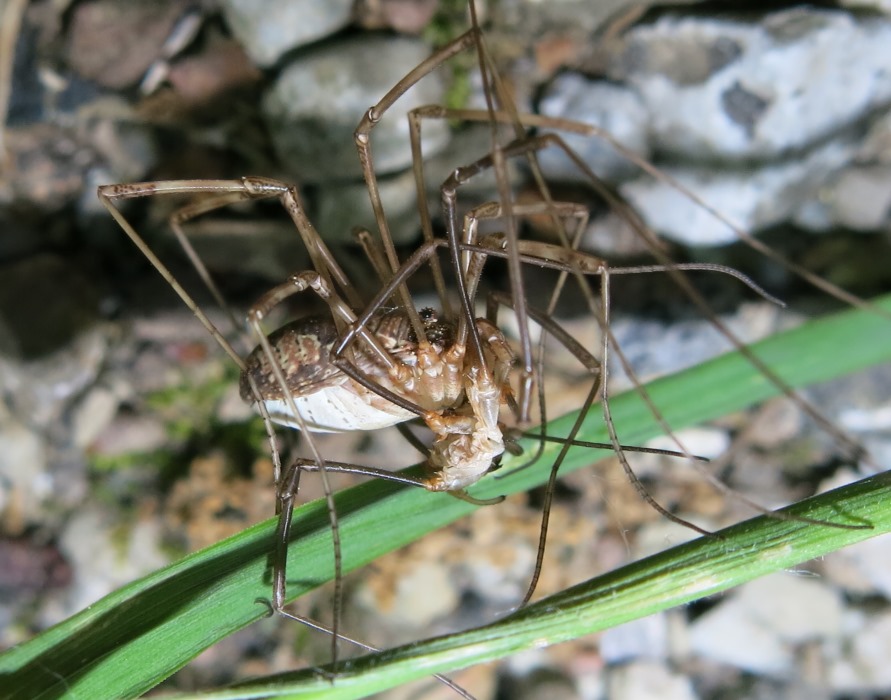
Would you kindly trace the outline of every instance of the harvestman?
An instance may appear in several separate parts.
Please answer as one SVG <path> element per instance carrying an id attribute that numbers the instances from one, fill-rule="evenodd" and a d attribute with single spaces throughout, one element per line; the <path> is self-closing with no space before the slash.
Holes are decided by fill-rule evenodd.
<path id="1" fill-rule="evenodd" d="M 500 205 L 481 206 L 464 226 L 466 242 L 432 240 L 405 264 L 359 318 L 353 309 L 360 305 L 346 277 L 306 217 L 296 187 L 266 179 L 246 178 L 240 181 L 157 182 L 102 186 L 98 194 L 116 219 L 242 370 L 242 396 L 261 405 L 271 420 L 309 432 L 379 429 L 420 415 L 436 435 L 429 463 L 431 475 L 417 483 L 433 491 L 461 492 L 487 472 L 505 447 L 497 415 L 503 400 L 511 397 L 508 376 L 513 355 L 499 329 L 491 321 L 460 316 L 455 327 L 428 311 L 419 313 L 410 303 L 398 312 L 380 313 L 381 305 L 393 294 L 393 287 L 429 259 L 436 247 L 473 250 L 469 265 L 461 265 L 467 299 L 474 297 L 485 255 L 505 255 L 505 240 L 488 237 L 491 247 L 479 246 L 474 234 L 478 218 L 501 216 Z M 249 322 L 261 342 L 257 350 L 244 361 L 111 202 L 116 200 L 162 193 L 215 193 L 211 201 L 185 208 L 171 219 L 174 231 L 219 301 L 223 299 L 183 234 L 181 223 L 197 215 L 239 199 L 278 197 L 295 222 L 317 269 L 298 273 L 262 296 L 249 312 Z M 267 338 L 259 324 L 271 309 L 289 296 L 310 289 L 328 302 L 334 321 L 313 318 L 288 324 Z M 601 260 L 544 244 L 517 242 L 518 259 L 547 266 L 603 275 L 607 268 Z M 570 346 L 591 371 L 597 371 L 599 363 L 543 315 L 535 313 L 536 319 Z M 553 203 L 553 211 L 584 221 L 584 210 L 572 203 Z M 284 595 L 283 567 L 277 571 L 273 605 L 281 607 Z M 470 364 L 464 363 L 468 336 L 477 354 Z M 541 207 L 514 207 L 516 214 L 539 214 Z M 491 165 L 488 157 L 468 167 L 469 173 Z M 280 487 L 280 499 L 290 504 L 292 488 Z M 366 469 L 360 472 L 393 479 L 393 474 Z M 361 349 L 347 347 L 355 337 L 364 344 Z M 349 304 L 335 291 L 335 283 L 353 303 Z M 354 467 L 331 465 L 331 469 L 361 471 Z M 314 464 L 326 464 L 316 449 Z M 301 470 L 326 471 L 306 463 Z M 493 359 L 494 371 L 489 370 L 488 356 Z M 278 472 L 280 485 L 289 481 Z M 458 180 L 469 177 L 459 170 Z"/>
<path id="2" fill-rule="evenodd" d="M 580 236 L 569 237 L 565 221 L 574 221 L 576 234 L 583 232 L 588 210 L 578 204 L 553 201 L 534 159 L 542 148 L 560 147 L 588 177 L 593 189 L 630 222 L 646 240 L 654 241 L 653 235 L 556 135 L 527 137 L 526 126 L 542 126 L 609 138 L 590 126 L 517 114 L 503 92 L 489 62 L 471 4 L 473 27 L 414 69 L 366 114 L 356 131 L 356 143 L 379 231 L 379 241 L 366 233 L 361 239 L 383 287 L 367 305 L 358 295 L 306 215 L 296 187 L 257 176 L 230 181 L 171 181 L 102 186 L 98 195 L 119 224 L 242 370 L 241 395 L 257 404 L 271 433 L 270 420 L 303 430 L 312 455 L 284 471 L 274 450 L 280 518 L 272 600 L 273 608 L 280 611 L 285 603 L 285 558 L 293 503 L 302 471 L 319 471 L 331 516 L 336 578 L 335 600 L 340 598 L 340 542 L 327 471 L 346 471 L 402 481 L 470 498 L 463 491 L 488 472 L 506 447 L 500 414 L 503 403 L 512 407 L 520 425 L 528 423 L 533 387 L 542 388 L 528 326 L 529 317 L 569 347 L 596 378 L 584 410 L 600 396 L 614 451 L 646 499 L 666 516 L 680 520 L 653 501 L 634 478 L 610 417 L 606 389 L 606 358 L 611 347 L 628 366 L 609 332 L 609 274 L 661 271 L 669 273 L 717 323 L 682 273 L 695 268 L 733 274 L 760 293 L 755 285 L 735 271 L 717 266 L 673 264 L 653 245 L 659 265 L 631 270 L 612 270 L 601 260 L 574 250 Z M 229 308 L 181 229 L 183 223 L 201 214 L 244 199 L 278 198 L 292 219 L 311 260 L 314 269 L 297 273 L 262 296 L 251 308 L 247 319 L 260 345 L 246 360 L 240 356 L 113 204 L 120 199 L 175 193 L 208 194 L 212 197 L 174 213 L 170 223 L 181 244 L 222 308 Z M 378 190 L 371 152 L 371 132 L 386 111 L 412 84 L 459 52 L 475 47 L 490 107 L 486 110 L 451 110 L 436 106 L 417 109 L 411 116 L 414 164 L 424 245 L 403 264 L 397 258 Z M 313 431 L 371 430 L 395 424 L 420 417 L 434 433 L 426 477 L 419 479 L 326 461 L 311 437 Z M 421 121 L 426 118 L 456 118 L 489 122 L 493 127 L 493 150 L 475 162 L 456 170 L 441 188 L 447 238 L 435 239 L 426 200 L 420 141 Z M 595 319 L 605 329 L 599 361 L 549 319 L 566 277 L 600 276 L 600 298 L 591 294 L 586 283 L 580 284 Z M 295 321 L 266 337 L 261 324 L 271 309 L 288 297 L 310 290 L 327 302 L 332 318 Z M 506 257 L 511 277 L 511 295 L 490 295 L 488 319 L 476 319 L 473 307 L 483 266 L 489 257 Z M 547 308 L 539 311 L 526 302 L 521 272 L 524 262 L 555 268 L 563 273 Z M 500 199 L 466 213 L 460 226 L 456 195 L 461 185 L 485 170 L 495 173 Z M 514 204 L 505 175 L 505 160 L 522 157 L 529 163 L 543 199 L 539 205 Z M 442 314 L 413 306 L 406 281 L 420 266 L 430 263 L 442 303 Z M 551 215 L 563 240 L 560 246 L 519 240 L 517 218 L 532 215 Z M 509 383 L 515 357 L 496 322 L 497 307 L 510 306 L 518 317 L 521 348 L 516 392 Z M 462 306 L 457 316 L 451 312 L 436 251 L 445 247 Z M 483 218 L 501 221 L 505 234 L 479 238 L 476 229 Z M 749 353 L 749 359 L 812 414 L 819 415 Z M 494 136 L 497 121 L 513 126 L 513 140 L 499 147 Z M 578 423 L 568 437 L 550 475 L 553 482 L 566 449 L 576 442 Z M 532 596 L 543 556 L 540 546 L 535 575 L 523 602 Z M 726 328 L 719 327 L 737 348 L 746 349 Z M 331 643 L 336 646 L 338 621 L 336 612 Z M 545 540 L 548 508 L 540 537 Z"/>

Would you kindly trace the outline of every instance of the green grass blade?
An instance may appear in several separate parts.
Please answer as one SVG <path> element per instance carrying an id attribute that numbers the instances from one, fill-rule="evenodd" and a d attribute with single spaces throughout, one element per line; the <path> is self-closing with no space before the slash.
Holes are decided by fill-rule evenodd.
<path id="1" fill-rule="evenodd" d="M 271 519 L 115 592 L 79 614 L 0 656 L 0 686 L 16 698 L 93 697 L 132 697 L 148 690 L 216 641 L 262 617 L 268 609 L 255 600 L 269 598 L 268 560 L 275 525 Z M 337 494 L 346 570 L 356 568 L 468 513 L 473 507 L 444 494 L 433 494 L 377 481 Z M 846 311 L 776 336 L 754 346 L 760 357 L 793 386 L 803 386 L 891 360 L 891 324 L 886 318 L 864 311 Z M 735 352 L 650 384 L 649 390 L 675 429 L 716 417 L 776 394 L 776 389 Z M 324 505 L 312 502 L 295 512 L 294 531 L 297 538 L 290 550 L 289 593 L 295 597 L 332 577 L 331 542 Z M 621 440 L 627 444 L 643 441 L 661 432 L 639 397 L 628 393 L 610 401 Z M 883 520 L 871 510 L 879 492 L 870 490 L 871 496 L 844 497 L 831 515 L 810 517 L 838 518 L 838 512 L 868 520 L 875 528 L 869 532 L 805 526 L 806 531 L 824 532 L 834 549 L 883 529 Z M 536 466 L 500 479 L 487 478 L 473 493 L 482 497 L 525 490 L 544 481 L 557 446 L 548 446 Z M 472 663 L 469 656 L 481 642 L 468 637 L 464 651 L 441 652 L 453 660 L 447 664 L 431 646 L 436 668 L 451 668 Z M 579 438 L 603 442 L 606 433 L 597 414 L 590 416 Z M 519 631 L 510 627 L 509 640 L 480 650 L 483 654 L 507 653 L 521 646 Z M 590 465 L 597 455 L 582 449 L 571 451 L 564 470 Z M 524 612 L 519 620 L 536 620 L 560 612 L 536 606 L 537 613 Z M 549 432 L 559 435 L 571 425 L 572 416 L 553 422 Z M 724 566 L 720 550 L 716 550 L 708 566 Z M 414 666 L 426 675 L 434 667 L 415 659 Z M 336 687 L 325 682 L 325 693 L 344 686 L 339 679 Z M 891 311 L 891 296 L 877 302 Z M 883 489 L 884 481 L 871 481 L 870 489 Z M 769 520 L 770 525 L 795 525 L 783 521 Z M 662 594 L 676 604 L 683 599 Z M 795 562 L 815 555 L 804 552 Z M 637 605 L 636 598 L 628 600 L 623 606 Z M 739 544 L 727 556 L 745 549 Z M 711 592 L 699 586 L 695 595 Z M 672 568 L 663 559 L 658 566 Z M 791 564 L 776 563 L 775 570 Z"/>
<path id="2" fill-rule="evenodd" d="M 886 472 L 783 509 L 785 514 L 827 521 L 871 525 L 864 529 L 850 530 L 761 516 L 720 531 L 715 537 L 702 537 L 548 597 L 500 621 L 462 633 L 431 639 L 339 664 L 335 683 L 317 671 L 308 670 L 276 676 L 200 697 L 219 700 L 241 698 L 320 698 L 342 700 L 362 697 L 434 674 L 500 659 L 520 651 L 570 640 L 728 589 L 762 575 L 787 568 L 873 536 L 891 531 L 891 509 L 886 507 L 891 475 Z"/>

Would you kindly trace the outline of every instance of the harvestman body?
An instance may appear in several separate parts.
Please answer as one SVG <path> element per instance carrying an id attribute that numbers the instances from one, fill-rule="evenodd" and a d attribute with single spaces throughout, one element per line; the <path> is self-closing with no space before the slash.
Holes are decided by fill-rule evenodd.
<path id="1" fill-rule="evenodd" d="M 287 396 L 275 374 L 272 360 L 262 346 L 258 346 L 246 360 L 240 383 L 240 394 L 247 403 L 256 402 L 252 380 L 271 419 L 285 426 L 320 432 L 337 432 L 381 429 L 415 418 L 417 414 L 381 396 L 381 390 L 392 391 L 425 409 L 424 419 L 436 436 L 428 462 L 430 476 L 422 483 L 432 491 L 457 491 L 478 481 L 505 448 L 497 417 L 504 397 L 510 391 L 506 381 L 512 355 L 499 329 L 484 319 L 476 319 L 477 331 L 485 331 L 486 345 L 499 355 L 498 381 L 490 381 L 483 372 L 463 365 L 467 349 L 455 343 L 456 325 L 440 320 L 432 309 L 421 310 L 425 336 L 419 342 L 406 315 L 398 310 L 376 314 L 368 327 L 393 360 L 399 363 L 390 371 L 369 352 L 357 348 L 352 354 L 353 367 L 378 385 L 375 392 L 345 374 L 334 364 L 332 354 L 339 337 L 333 320 L 314 317 L 293 322 L 272 333 L 268 339 L 300 417 L 294 417 Z M 466 394 L 467 404 L 461 405 Z"/>

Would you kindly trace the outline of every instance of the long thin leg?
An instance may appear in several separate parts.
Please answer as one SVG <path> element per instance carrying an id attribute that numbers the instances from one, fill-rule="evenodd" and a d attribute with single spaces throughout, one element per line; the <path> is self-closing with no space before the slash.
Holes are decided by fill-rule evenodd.
<path id="1" fill-rule="evenodd" d="M 527 604 L 533 595 L 538 583 L 542 568 L 554 491 L 560 468 L 569 450 L 574 444 L 588 412 L 596 400 L 600 398 L 608 428 L 613 425 L 608 406 L 608 395 L 604 387 L 608 379 L 606 366 L 607 354 L 603 354 L 600 361 L 596 359 L 552 321 L 549 315 L 538 312 L 533 306 L 527 306 L 528 314 L 547 331 L 562 341 L 595 376 L 595 380 L 575 421 L 566 438 L 554 438 L 562 443 L 561 449 L 551 466 L 548 484 L 545 490 L 545 500 L 542 506 L 542 519 L 539 534 L 539 544 L 532 578 L 520 606 Z M 692 523 L 675 515 L 659 504 L 637 477 L 624 455 L 623 447 L 615 434 L 615 428 L 610 428 L 611 447 L 618 456 L 629 480 L 644 500 L 662 515 L 675 522 L 703 534 L 711 534 Z M 609 301 L 608 287 L 609 281 L 608 268 L 604 265 L 600 273 L 603 305 L 606 309 Z M 493 295 L 494 301 L 512 308 L 511 299 L 504 295 Z M 608 328 L 608 312 L 604 312 L 603 325 Z M 605 331 L 604 337 L 609 337 Z"/>
<path id="2" fill-rule="evenodd" d="M 289 619 L 308 627 L 332 636 L 336 633 L 333 628 L 322 624 L 310 618 L 292 613 L 283 608 L 273 611 Z M 461 697 L 467 700 L 475 700 L 475 698 L 462 687 L 447 677 L 441 674 L 433 674 L 433 678 L 456 693 Z M 366 643 L 341 633 L 337 633 L 337 638 L 348 643 L 370 652 L 378 652 L 382 650 Z"/>
<path id="3" fill-rule="evenodd" d="M 185 206 L 173 213 L 168 219 L 168 223 L 183 251 L 220 308 L 224 310 L 232 327 L 232 331 L 239 334 L 243 334 L 243 327 L 236 318 L 230 306 L 226 301 L 203 261 L 195 250 L 183 228 L 183 224 L 194 218 L 210 212 L 250 198 L 246 192 L 227 193 Z"/>
<path id="4" fill-rule="evenodd" d="M 653 249 L 653 253 L 687 296 L 714 325 L 717 330 L 757 369 L 780 390 L 815 420 L 818 425 L 830 434 L 856 458 L 862 458 L 862 448 L 854 439 L 838 428 L 815 407 L 805 400 L 775 373 L 756 355 L 722 322 L 712 313 L 708 304 L 674 263 L 657 249 Z M 597 177 L 564 142 L 557 134 L 546 134 L 522 140 L 505 148 L 505 154 L 511 154 L 515 151 L 538 150 L 548 147 L 559 147 L 593 183 L 600 182 Z M 448 192 L 450 206 L 454 206 L 453 190 L 461 183 L 467 181 L 484 170 L 493 167 L 493 158 L 489 155 L 467 167 L 457 169 L 443 186 L 444 192 Z M 646 238 L 654 235 L 635 217 L 629 221 L 640 234 Z M 613 207 L 620 204 L 615 194 L 605 188 L 599 192 Z"/>
<path id="5" fill-rule="evenodd" d="M 493 119 L 503 123 L 513 123 L 516 118 L 526 128 L 548 129 L 598 138 L 605 142 L 618 153 L 652 177 L 668 184 L 729 228 L 742 242 L 790 271 L 816 288 L 845 303 L 891 320 L 891 313 L 815 274 L 774 250 L 753 236 L 680 182 L 618 141 L 608 132 L 594 125 L 558 118 L 526 113 L 513 115 L 501 112 L 490 113 L 485 110 L 447 108 L 440 105 L 428 105 L 417 110 L 423 117 L 475 121 L 486 121 Z M 587 167 L 569 147 L 563 146 L 565 151 L 588 176 Z M 653 249 L 663 249 L 663 245 L 648 232 L 646 237 L 654 244 Z M 623 211 L 623 216 L 631 211 Z"/>
<path id="6" fill-rule="evenodd" d="M 354 135 L 360 162 L 386 257 L 393 273 L 400 267 L 381 200 L 371 150 L 371 132 L 387 111 L 408 89 L 436 68 L 477 41 L 478 30 L 473 28 L 448 44 L 409 72 L 376 105 L 370 107 L 357 127 Z M 412 303 L 407 288 L 400 285 L 398 292 L 417 337 L 423 337 L 423 325 Z"/>
<path id="7" fill-rule="evenodd" d="M 244 361 L 164 264 L 153 252 L 114 204 L 118 200 L 161 194 L 184 194 L 207 193 L 213 195 L 209 200 L 186 207 L 173 215 L 172 222 L 181 243 L 208 287 L 222 302 L 222 298 L 203 265 L 194 253 L 179 225 L 197 215 L 239 200 L 277 197 L 294 220 L 316 267 L 312 281 L 320 288 L 330 290 L 335 281 L 349 293 L 351 285 L 306 217 L 296 189 L 284 183 L 263 178 L 244 178 L 240 180 L 203 181 L 198 180 L 155 182 L 102 186 L 97 193 L 110 213 L 139 249 L 184 301 L 240 369 L 245 370 Z M 260 300 L 267 305 L 251 316 L 250 323 L 270 362 L 298 423 L 302 422 L 284 378 L 260 324 L 262 313 L 294 290 L 293 285 L 286 294 L 281 286 Z M 324 469 L 324 460 L 309 432 L 304 431 L 307 442 L 320 469 L 331 521 L 336 573 L 335 608 L 339 608 L 341 563 L 339 533 L 331 490 Z M 249 380 L 255 400 L 261 408 L 272 448 L 278 489 L 289 496 L 280 498 L 277 507 L 281 520 L 280 529 L 289 529 L 293 494 L 283 483 L 279 458 L 272 429 L 255 382 Z M 336 317 L 346 324 L 352 317 L 351 309 L 335 294 L 328 294 L 336 300 L 331 302 Z M 275 572 L 276 587 L 283 586 L 284 569 Z M 284 588 L 273 595 L 275 605 L 279 609 Z M 336 634 L 332 638 L 332 658 L 336 660 Z M 389 355 L 377 344 L 377 348 L 386 360 Z"/>
<path id="8" fill-rule="evenodd" d="M 243 192 L 243 185 L 236 181 L 207 181 L 194 180 L 190 181 L 150 182 L 99 186 L 98 191 L 99 199 L 126 234 L 205 327 L 211 335 L 241 370 L 245 369 L 244 361 L 164 264 L 157 256 L 115 205 L 116 200 L 128 199 L 148 196 L 158 193 L 218 192 L 222 193 Z"/>
<path id="9" fill-rule="evenodd" d="M 733 230 L 744 243 L 781 264 L 810 283 L 835 297 L 855 306 L 868 309 L 886 318 L 891 317 L 888 313 L 822 279 L 789 260 L 751 236 L 678 182 L 618 143 L 607 133 L 597 127 L 532 115 L 518 115 L 515 110 L 495 111 L 490 104 L 488 110 L 455 110 L 434 106 L 417 109 L 412 116 L 413 122 L 419 125 L 422 118 L 457 118 L 493 122 L 513 123 L 519 136 L 523 131 L 518 125 L 544 127 L 595 136 L 604 139 L 619 152 L 651 175 L 673 186 Z M 559 140 L 551 143 L 563 149 L 567 154 L 586 175 L 595 188 L 644 238 L 666 271 L 670 271 L 676 282 L 700 309 L 747 359 L 808 414 L 855 458 L 864 458 L 862 449 L 857 442 L 838 428 L 776 376 L 735 337 L 726 325 L 716 318 L 705 301 L 678 271 L 682 268 L 669 261 L 662 251 L 661 244 L 639 218 L 607 188 L 601 184 L 594 174 Z M 497 165 L 500 154 L 494 151 L 490 154 L 492 167 L 499 172 Z M 552 203 L 549 193 L 542 187 L 542 194 L 548 204 Z M 533 172 L 538 181 L 538 171 L 533 164 Z M 521 334 L 525 333 L 525 326 L 520 323 Z M 593 309 L 593 302 L 589 296 L 589 306 Z"/>

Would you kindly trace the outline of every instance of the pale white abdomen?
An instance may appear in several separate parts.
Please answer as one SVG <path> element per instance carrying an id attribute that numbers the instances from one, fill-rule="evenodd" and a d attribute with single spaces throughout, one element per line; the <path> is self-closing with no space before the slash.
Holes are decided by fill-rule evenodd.
<path id="1" fill-rule="evenodd" d="M 343 385 L 327 387 L 310 395 L 294 397 L 297 410 L 304 421 L 307 429 L 316 432 L 342 432 L 360 430 L 374 430 L 394 425 L 415 417 L 414 413 L 405 410 L 387 401 L 387 411 L 375 406 Z M 284 399 L 267 400 L 264 403 L 273 421 L 286 426 L 299 429 L 301 427 L 293 415 Z"/>

